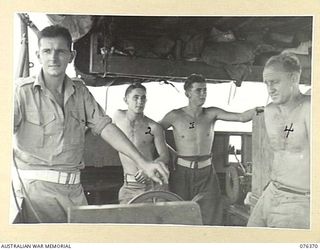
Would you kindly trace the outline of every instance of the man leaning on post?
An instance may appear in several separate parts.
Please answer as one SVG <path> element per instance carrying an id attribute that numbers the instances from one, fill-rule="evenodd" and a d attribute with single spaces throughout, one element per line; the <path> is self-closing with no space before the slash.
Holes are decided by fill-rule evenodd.
<path id="1" fill-rule="evenodd" d="M 167 183 L 168 173 L 163 163 L 147 161 L 117 126 L 113 124 L 111 118 L 106 115 L 80 79 L 70 79 L 65 72 L 68 65 L 74 59 L 76 52 L 71 50 L 72 40 L 69 30 L 57 25 L 44 28 L 39 35 L 37 56 L 42 67 L 40 73 L 35 77 L 17 79 L 14 100 L 14 164 L 18 171 L 14 183 L 17 195 L 25 198 L 23 209 L 25 223 L 60 223 L 67 222 L 67 211 L 70 206 L 88 205 L 80 180 L 80 169 L 84 168 L 83 156 L 84 150 L 85 128 L 89 127 L 94 135 L 99 135 L 114 148 L 135 161 L 148 177 L 159 183 Z"/>

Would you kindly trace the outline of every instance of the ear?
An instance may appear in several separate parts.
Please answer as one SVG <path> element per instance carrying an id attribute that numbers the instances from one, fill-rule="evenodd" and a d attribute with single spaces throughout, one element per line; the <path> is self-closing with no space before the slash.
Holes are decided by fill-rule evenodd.
<path id="1" fill-rule="evenodd" d="M 77 54 L 75 50 L 73 50 L 72 52 L 71 50 L 71 55 L 69 61 L 70 64 L 76 56 L 76 54 Z"/>
<path id="2" fill-rule="evenodd" d="M 40 52 L 37 50 L 35 53 L 37 58 L 38 58 L 39 61 L 40 59 Z"/>
<path id="3" fill-rule="evenodd" d="M 185 91 L 185 94 L 188 99 L 190 97 L 190 93 L 187 91 Z"/>
<path id="4" fill-rule="evenodd" d="M 125 96 L 123 99 L 126 104 L 128 104 L 127 99 Z"/>
<path id="5" fill-rule="evenodd" d="M 299 85 L 300 78 L 300 74 L 296 72 L 295 72 L 291 74 L 291 81 L 294 83 L 298 83 Z"/>

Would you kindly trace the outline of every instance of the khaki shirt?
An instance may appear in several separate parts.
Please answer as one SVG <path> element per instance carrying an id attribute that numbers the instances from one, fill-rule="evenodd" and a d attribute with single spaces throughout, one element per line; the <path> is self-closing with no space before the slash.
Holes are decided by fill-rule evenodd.
<path id="1" fill-rule="evenodd" d="M 45 86 L 41 72 L 37 77 L 24 78 L 19 80 L 16 86 L 14 100 L 14 154 L 17 166 L 22 169 L 48 169 L 64 171 L 73 171 L 84 167 L 83 156 L 84 152 L 85 130 L 88 126 L 94 134 L 99 135 L 104 127 L 112 121 L 105 113 L 96 101 L 84 84 L 82 80 L 78 79 L 71 80 L 68 76 L 65 77 L 64 106 L 63 108 L 58 104 L 52 94 Z"/>

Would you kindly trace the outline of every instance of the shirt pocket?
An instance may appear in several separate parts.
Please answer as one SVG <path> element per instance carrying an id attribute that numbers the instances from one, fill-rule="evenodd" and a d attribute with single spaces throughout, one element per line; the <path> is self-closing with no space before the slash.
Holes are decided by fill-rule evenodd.
<path id="1" fill-rule="evenodd" d="M 40 114 L 36 111 L 26 111 L 25 117 L 25 121 L 23 125 L 19 130 L 18 136 L 18 140 L 19 144 L 30 149 L 34 148 L 32 147 L 40 148 L 44 146 L 44 134 L 46 129 L 56 118 L 54 113 L 50 112 L 46 112 L 42 114 Z"/>
<path id="2" fill-rule="evenodd" d="M 86 124 L 84 115 L 80 111 L 76 110 L 72 111 L 69 111 L 67 126 L 65 136 L 65 144 L 68 145 L 79 145 L 80 143 L 84 143 L 85 128 Z"/>

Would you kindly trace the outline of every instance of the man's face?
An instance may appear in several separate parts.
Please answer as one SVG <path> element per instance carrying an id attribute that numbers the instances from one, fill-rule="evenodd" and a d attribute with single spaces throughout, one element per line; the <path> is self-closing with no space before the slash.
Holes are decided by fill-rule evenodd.
<path id="1" fill-rule="evenodd" d="M 67 67 L 69 63 L 71 63 L 74 57 L 74 52 L 70 51 L 67 41 L 62 37 L 57 37 L 49 38 L 45 37 L 40 40 L 39 49 L 37 53 L 38 58 L 42 66 L 44 73 L 49 76 L 56 77 L 64 75 Z"/>
<path id="2" fill-rule="evenodd" d="M 191 89 L 189 89 L 186 93 L 187 97 L 189 98 L 189 102 L 193 104 L 198 106 L 202 106 L 205 102 L 207 93 L 206 83 L 202 82 L 195 82 L 194 84 L 193 82 Z"/>
<path id="3" fill-rule="evenodd" d="M 282 66 L 278 66 L 278 68 L 275 64 L 274 66 L 269 66 L 264 69 L 263 74 L 263 80 L 264 82 L 267 86 L 268 93 L 275 104 L 281 104 L 285 103 L 289 100 L 292 95 L 293 89 L 295 84 L 296 84 L 294 80 L 294 73 L 290 73 L 283 70 Z"/>
<path id="4" fill-rule="evenodd" d="M 137 89 L 133 89 L 125 98 L 125 102 L 126 102 L 128 106 L 128 110 L 138 114 L 139 113 L 143 113 L 145 107 L 146 101 L 146 91 L 140 88 L 135 88 Z"/>

